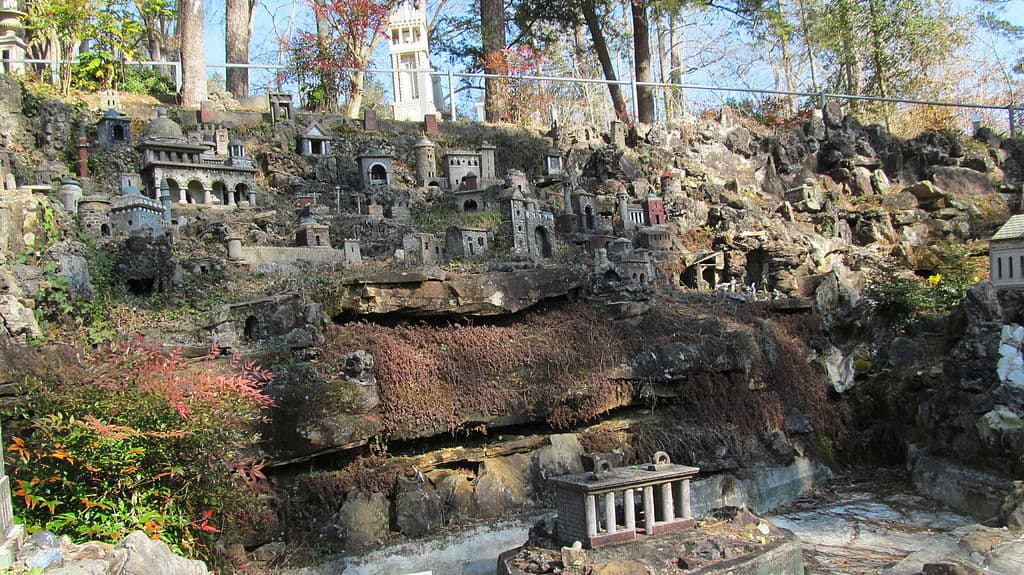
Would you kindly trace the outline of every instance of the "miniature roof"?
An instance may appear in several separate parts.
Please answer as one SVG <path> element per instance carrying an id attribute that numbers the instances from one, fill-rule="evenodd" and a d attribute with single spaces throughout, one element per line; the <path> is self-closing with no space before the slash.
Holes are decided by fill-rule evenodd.
<path id="1" fill-rule="evenodd" d="M 375 148 L 369 148 L 358 156 L 356 158 L 393 158 L 393 154 L 382 152 Z"/>
<path id="2" fill-rule="evenodd" d="M 231 140 L 229 144 L 232 146 L 242 146 L 243 144 L 242 140 L 240 138 L 236 137 Z"/>
<path id="3" fill-rule="evenodd" d="M 433 147 L 434 143 L 425 136 L 427 135 L 423 135 L 414 145 L 414 147 Z"/>
<path id="4" fill-rule="evenodd" d="M 483 140 L 480 145 L 478 149 L 496 149 L 496 146 L 490 143 L 486 140 Z"/>
<path id="5" fill-rule="evenodd" d="M 102 117 L 103 119 L 107 119 L 128 120 L 128 117 L 124 114 L 123 114 L 112 108 L 109 108 Z"/>
<path id="6" fill-rule="evenodd" d="M 992 236 L 991 240 L 995 241 L 1020 239 L 1024 238 L 1024 215 L 1014 215 Z"/>
<path id="7" fill-rule="evenodd" d="M 143 133 L 142 140 L 174 142 L 184 142 L 186 141 L 181 128 L 176 122 L 167 117 L 165 110 L 161 109 L 157 113 L 157 117 L 150 121 L 147 125 Z"/>
<path id="8" fill-rule="evenodd" d="M 496 199 L 501 200 L 507 200 L 512 199 L 516 200 L 525 201 L 525 198 L 518 186 L 512 186 L 501 191 Z"/>
<path id="9" fill-rule="evenodd" d="M 141 196 L 141 192 L 140 192 L 139 188 L 133 185 L 129 185 L 124 187 L 121 191 L 121 196 Z"/>
<path id="10" fill-rule="evenodd" d="M 317 123 L 312 123 L 305 131 L 302 135 L 302 138 L 318 140 L 325 140 L 332 139 L 332 136 L 328 135 Z"/>

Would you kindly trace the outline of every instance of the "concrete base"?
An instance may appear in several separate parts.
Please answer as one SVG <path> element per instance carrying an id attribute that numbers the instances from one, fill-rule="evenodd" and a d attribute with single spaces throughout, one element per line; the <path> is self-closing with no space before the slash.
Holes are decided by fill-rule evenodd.
<path id="1" fill-rule="evenodd" d="M 751 479 L 739 479 L 729 474 L 717 475 L 691 482 L 691 502 L 693 515 L 699 518 L 705 515 L 712 509 L 730 506 L 746 506 L 756 513 L 763 513 L 787 504 L 800 497 L 816 484 L 827 482 L 832 474 L 828 468 L 807 458 L 797 458 L 791 465 L 779 467 L 769 467 L 751 470 Z"/>

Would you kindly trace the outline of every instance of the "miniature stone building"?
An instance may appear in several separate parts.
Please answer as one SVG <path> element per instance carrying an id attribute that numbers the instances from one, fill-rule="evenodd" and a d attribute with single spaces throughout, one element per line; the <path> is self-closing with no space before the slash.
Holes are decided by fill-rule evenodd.
<path id="1" fill-rule="evenodd" d="M 426 233 L 414 233 L 403 236 L 403 249 L 405 256 L 405 262 L 412 265 L 432 265 L 438 263 L 441 258 L 441 246 L 434 235 Z"/>
<path id="2" fill-rule="evenodd" d="M 476 151 L 456 150 L 448 150 L 442 157 L 448 189 L 455 191 L 483 189 L 502 183 L 496 178 L 495 165 L 495 155 L 496 147 L 484 141 Z"/>
<path id="3" fill-rule="evenodd" d="M 480 154 L 473 152 L 461 150 L 450 150 L 445 153 L 443 160 L 448 186 L 452 191 L 463 190 L 476 190 L 480 187 L 481 161 Z"/>
<path id="4" fill-rule="evenodd" d="M 394 103 L 393 108 L 393 119 L 400 121 L 420 121 L 428 114 L 436 113 L 431 75 L 426 71 L 431 69 L 428 37 L 426 27 L 427 17 L 425 0 L 401 0 L 393 9 L 388 20 L 390 31 L 389 40 L 391 56 Z M 399 70 L 411 70 L 407 72 Z"/>
<path id="5" fill-rule="evenodd" d="M 668 227 L 663 226 L 650 226 L 640 229 L 638 233 L 640 246 L 647 249 L 665 251 L 672 249 L 672 234 Z"/>
<path id="6" fill-rule="evenodd" d="M 356 267 L 362 264 L 360 243 L 358 239 L 344 239 L 344 254 L 346 267 Z"/>
<path id="7" fill-rule="evenodd" d="M 357 157 L 360 169 L 360 182 L 363 190 L 379 187 L 386 187 L 390 185 L 392 181 L 393 165 L 393 155 L 370 149 Z"/>
<path id="8" fill-rule="evenodd" d="M 635 249 L 632 242 L 627 238 L 622 237 L 608 243 L 606 247 L 608 263 L 619 277 L 632 283 L 640 285 L 648 284 L 654 278 L 654 269 L 650 254 L 647 250 Z"/>
<path id="9" fill-rule="evenodd" d="M 271 121 L 273 124 L 292 121 L 293 116 L 293 99 L 291 94 L 287 93 L 267 93 L 270 111 Z"/>
<path id="10" fill-rule="evenodd" d="M 295 244 L 298 247 L 317 247 L 330 248 L 329 226 L 317 223 L 313 216 L 305 216 L 301 221 L 298 230 L 296 231 Z"/>
<path id="11" fill-rule="evenodd" d="M 16 61 L 25 60 L 27 51 L 27 43 L 17 34 L 25 28 L 21 21 L 26 15 L 19 7 L 18 0 L 0 0 L 0 65 L 2 65 L 2 72 L 6 74 L 19 74 L 25 72 L 25 63 Z"/>
<path id="12" fill-rule="evenodd" d="M 159 201 L 142 195 L 137 185 L 137 176 L 131 175 L 122 175 L 122 183 L 121 194 L 112 200 L 110 206 L 110 222 L 115 234 L 122 235 L 150 235 L 154 237 L 160 237 L 165 234 L 164 215 L 164 208 Z"/>
<path id="13" fill-rule="evenodd" d="M 331 153 L 333 136 L 329 134 L 316 123 L 313 123 L 299 136 L 299 154 L 305 156 L 313 156 L 328 155 Z"/>
<path id="14" fill-rule="evenodd" d="M 489 250 L 489 230 L 482 228 L 478 228 L 459 226 L 453 226 L 447 230 L 445 252 L 449 259 L 474 259 L 486 256 Z"/>
<path id="15" fill-rule="evenodd" d="M 716 289 L 719 285 L 730 281 L 725 272 L 725 260 L 724 253 L 719 251 L 699 255 L 681 274 L 681 283 L 691 289 L 706 290 Z"/>
<path id="16" fill-rule="evenodd" d="M 659 198 L 651 190 L 642 203 L 644 224 L 648 226 L 655 226 L 667 223 L 666 213 L 663 200 Z"/>
<path id="17" fill-rule="evenodd" d="M 437 169 L 434 143 L 424 135 L 414 146 L 415 159 L 416 163 L 415 170 L 416 180 L 417 186 L 436 186 L 440 187 L 440 183 L 437 177 Z"/>
<path id="18" fill-rule="evenodd" d="M 251 161 L 246 155 L 240 141 L 229 147 L 228 157 L 216 154 L 209 143 L 189 143 L 178 124 L 168 118 L 164 110 L 159 110 L 157 117 L 148 124 L 138 145 L 143 158 L 141 173 L 143 183 L 150 197 L 159 197 L 161 185 L 166 181 L 172 202 L 180 204 L 195 204 L 228 206 L 255 205 L 254 177 L 256 170 Z"/>
<path id="19" fill-rule="evenodd" d="M 587 548 L 635 540 L 640 536 L 651 536 L 691 527 L 696 523 L 692 517 L 690 497 L 690 480 L 699 473 L 699 468 L 673 464 L 665 453 L 659 452 L 654 455 L 654 463 L 640 466 L 613 468 L 602 460 L 596 462 L 594 472 L 556 477 L 551 480 L 556 489 L 558 537 L 565 546 L 579 541 Z"/>
<path id="20" fill-rule="evenodd" d="M 1013 215 L 990 239 L 990 280 L 998 289 L 1024 289 L 1024 215 Z"/>
<path id="21" fill-rule="evenodd" d="M 536 257 L 551 258 L 554 250 L 554 214 L 541 211 L 536 200 L 527 198 L 524 192 L 529 187 L 524 174 L 517 170 L 509 170 L 506 179 L 505 187 L 498 196 L 497 203 L 502 215 L 502 223 L 507 238 L 509 238 L 511 251 L 515 253 L 532 255 Z"/>
<path id="22" fill-rule="evenodd" d="M 564 172 L 561 154 L 557 149 L 551 148 L 546 152 L 545 159 L 545 167 L 544 174 L 550 176 L 559 175 Z"/>
<path id="23" fill-rule="evenodd" d="M 109 109 L 100 119 L 97 123 L 97 142 L 100 149 L 107 150 L 117 147 L 126 146 L 130 146 L 132 142 L 131 135 L 131 120 L 128 116 L 121 113 L 114 109 Z"/>
<path id="24" fill-rule="evenodd" d="M 95 195 L 81 197 L 78 203 L 78 212 L 81 228 L 85 234 L 94 237 L 108 237 L 112 235 L 111 218 L 111 202 L 106 197 Z"/>
<path id="25" fill-rule="evenodd" d="M 683 195 L 682 188 L 682 175 L 679 170 L 675 169 L 670 166 L 662 173 L 660 178 L 661 192 L 663 197 L 669 199 Z"/>
<path id="26" fill-rule="evenodd" d="M 82 197 L 83 193 L 83 189 L 79 181 L 71 178 L 66 178 L 60 182 L 57 192 L 57 197 L 67 212 L 71 214 L 76 214 L 78 210 L 78 204 Z"/>

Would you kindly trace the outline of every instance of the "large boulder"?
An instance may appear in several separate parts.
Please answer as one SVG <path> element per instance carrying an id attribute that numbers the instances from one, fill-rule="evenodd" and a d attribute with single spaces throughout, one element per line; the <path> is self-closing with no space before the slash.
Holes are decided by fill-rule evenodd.
<path id="1" fill-rule="evenodd" d="M 210 572 L 202 561 L 188 559 L 175 555 L 165 542 L 152 539 L 141 531 L 135 531 L 117 543 L 109 558 L 105 575 L 206 575 Z"/>
<path id="2" fill-rule="evenodd" d="M 355 490 L 348 494 L 344 503 L 333 519 L 348 547 L 360 547 L 372 545 L 385 539 L 389 531 L 389 501 L 382 493 L 368 493 L 362 490 Z"/>
<path id="3" fill-rule="evenodd" d="M 948 192 L 972 195 L 989 194 L 993 192 L 993 187 L 987 175 L 971 169 L 953 166 L 941 166 L 933 168 L 931 179 L 938 188 Z"/>
<path id="4" fill-rule="evenodd" d="M 440 494 L 423 482 L 402 479 L 399 484 L 398 494 L 395 500 L 395 526 L 398 531 L 409 537 L 419 537 L 435 531 L 443 526 L 444 506 Z"/>
<path id="5" fill-rule="evenodd" d="M 481 463 L 481 469 L 475 491 L 475 495 L 478 511 L 482 516 L 493 517 L 502 516 L 508 512 L 523 506 L 528 502 L 527 481 L 523 473 L 506 459 L 502 458 L 491 458 Z"/>

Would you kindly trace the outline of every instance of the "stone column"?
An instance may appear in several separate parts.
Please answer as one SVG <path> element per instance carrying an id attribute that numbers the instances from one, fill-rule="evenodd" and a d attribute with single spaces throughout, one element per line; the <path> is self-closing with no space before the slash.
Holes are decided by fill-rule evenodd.
<path id="1" fill-rule="evenodd" d="M 615 507 L 615 492 L 607 492 L 605 496 L 606 533 L 611 534 L 617 532 L 617 521 Z"/>
<path id="2" fill-rule="evenodd" d="M 661 493 L 661 501 L 663 520 L 667 522 L 674 520 L 674 509 L 673 500 L 672 485 L 669 481 L 660 485 Z"/>
<path id="3" fill-rule="evenodd" d="M 234 190 L 226 189 L 226 193 L 228 200 L 227 205 L 229 206 L 233 206 L 236 204 L 235 199 L 235 194 Z"/>
<path id="4" fill-rule="evenodd" d="M 677 499 L 676 504 L 678 511 L 678 515 L 683 519 L 692 519 L 690 484 L 690 479 L 683 479 L 677 483 L 679 493 Z"/>
<path id="5" fill-rule="evenodd" d="M 655 517 L 655 507 L 653 486 L 647 486 L 643 488 L 643 495 L 645 527 L 645 533 L 648 535 L 652 535 L 654 531 Z"/>
<path id="6" fill-rule="evenodd" d="M 636 527 L 635 516 L 635 509 L 634 490 L 630 488 L 624 490 L 624 495 L 623 499 L 624 507 L 624 525 L 626 531 L 635 531 Z"/>
<path id="7" fill-rule="evenodd" d="M 586 532 L 588 538 L 592 538 L 596 536 L 597 532 L 597 520 L 595 496 L 592 494 L 587 494 L 585 497 Z"/>
<path id="8" fill-rule="evenodd" d="M 211 203 L 211 194 L 209 189 L 204 187 L 203 192 L 202 204 L 207 205 Z"/>

